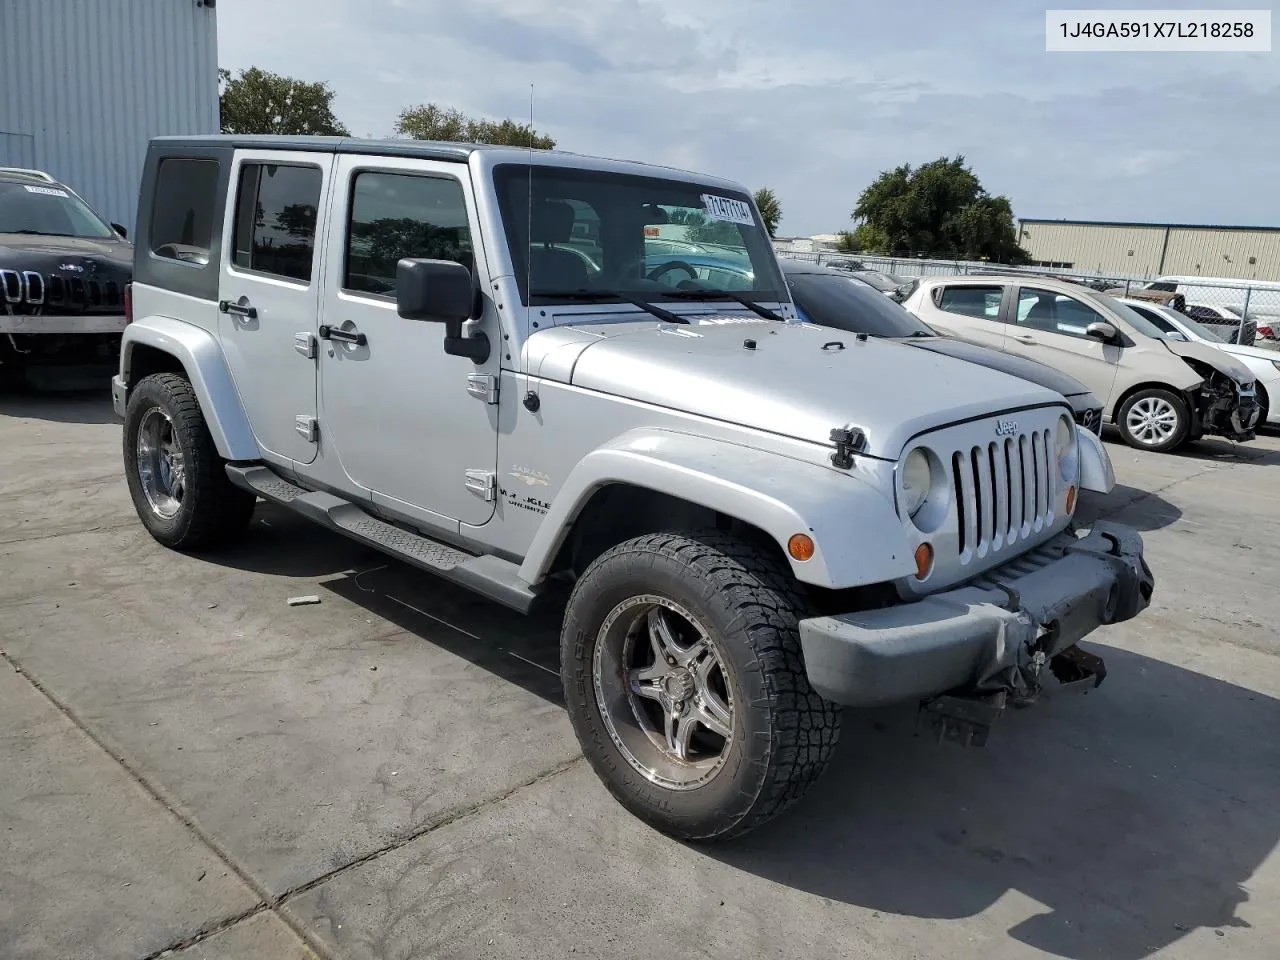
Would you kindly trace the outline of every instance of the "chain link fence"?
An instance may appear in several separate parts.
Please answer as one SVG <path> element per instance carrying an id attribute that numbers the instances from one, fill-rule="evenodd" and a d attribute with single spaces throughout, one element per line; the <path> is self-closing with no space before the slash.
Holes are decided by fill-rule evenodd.
<path id="1" fill-rule="evenodd" d="M 778 255 L 838 269 L 874 271 L 907 281 L 921 277 L 963 275 L 1045 276 L 1079 283 L 1099 292 L 1116 291 L 1115 295 L 1152 299 L 1180 310 L 1213 332 L 1220 340 L 1280 350 L 1280 283 L 1254 283 L 1194 277 L 1156 278 L 1054 269 L 1049 267 L 1000 265 L 987 262 L 853 254 L 807 249 L 784 241 L 774 244 Z"/>

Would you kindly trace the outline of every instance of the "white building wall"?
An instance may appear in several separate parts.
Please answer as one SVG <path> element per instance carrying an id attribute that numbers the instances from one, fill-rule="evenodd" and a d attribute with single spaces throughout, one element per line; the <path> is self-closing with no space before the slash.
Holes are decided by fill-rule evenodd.
<path id="1" fill-rule="evenodd" d="M 216 13 L 201 0 L 0 0 L 0 166 L 35 166 L 66 182 L 104 216 L 133 230 L 142 167 L 149 138 L 160 135 L 207 134 L 219 131 Z"/>

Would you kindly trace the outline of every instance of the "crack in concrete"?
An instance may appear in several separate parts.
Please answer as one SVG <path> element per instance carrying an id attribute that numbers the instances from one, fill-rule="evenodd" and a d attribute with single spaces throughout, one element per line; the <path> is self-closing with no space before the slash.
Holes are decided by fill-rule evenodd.
<path id="1" fill-rule="evenodd" d="M 0 541 L 0 547 L 14 544 L 31 543 L 63 537 L 72 536 L 95 532 L 111 532 L 136 527 L 137 521 L 124 521 L 118 524 L 99 525 L 26 537 L 19 537 Z"/>
<path id="2" fill-rule="evenodd" d="M 466 819 L 527 789 L 562 774 L 585 759 L 580 754 L 531 777 L 498 794 L 440 814 L 411 831 L 383 846 L 309 880 L 274 895 L 245 868 L 240 865 L 229 851 L 182 809 L 180 802 L 143 775 L 106 736 L 90 728 L 69 705 L 55 695 L 14 656 L 0 647 L 0 659 L 7 663 L 83 734 L 126 772 L 135 783 L 181 823 L 259 898 L 259 902 L 241 913 L 215 920 L 191 934 L 145 956 L 141 960 L 154 960 L 201 943 L 263 912 L 270 912 L 298 937 L 304 946 L 322 960 L 334 960 L 328 949 L 301 924 L 293 922 L 280 908 L 289 900 L 318 887 L 352 869 L 377 860 L 438 829 Z"/>

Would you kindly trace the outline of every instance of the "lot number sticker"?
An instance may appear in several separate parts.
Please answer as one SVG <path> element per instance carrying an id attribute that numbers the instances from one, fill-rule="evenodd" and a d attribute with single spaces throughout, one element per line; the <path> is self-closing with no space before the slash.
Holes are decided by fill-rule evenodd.
<path id="1" fill-rule="evenodd" d="M 701 197 L 707 215 L 716 220 L 753 226 L 755 222 L 749 205 L 742 201 L 703 193 Z"/>
<path id="2" fill-rule="evenodd" d="M 63 190 L 55 188 L 44 187 L 25 185 L 25 189 L 29 192 L 35 194 L 47 195 L 60 197 L 69 198 L 69 194 Z"/>

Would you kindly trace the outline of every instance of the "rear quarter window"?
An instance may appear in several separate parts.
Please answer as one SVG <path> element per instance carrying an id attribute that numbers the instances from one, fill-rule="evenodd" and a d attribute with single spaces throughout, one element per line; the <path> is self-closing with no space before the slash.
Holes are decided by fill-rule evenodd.
<path id="1" fill-rule="evenodd" d="M 218 185 L 219 165 L 217 161 L 204 159 L 164 158 L 159 162 L 151 204 L 150 249 L 156 256 L 201 266 L 209 262 L 215 219 L 221 216 Z"/>

